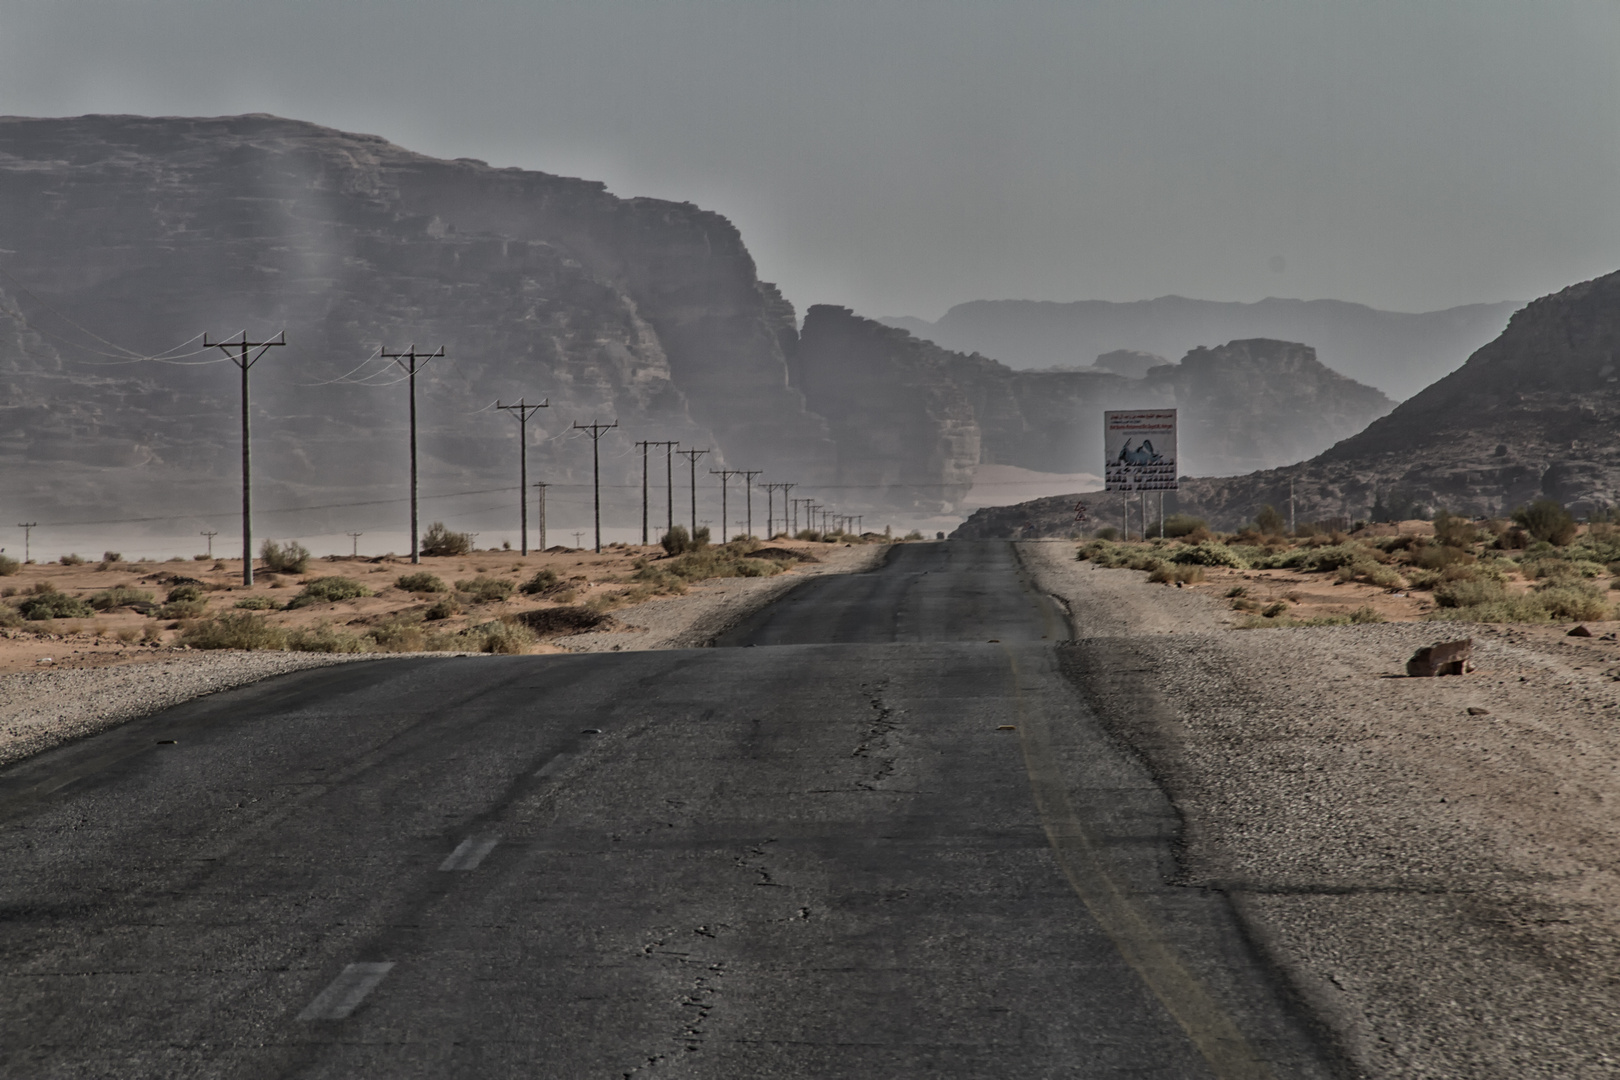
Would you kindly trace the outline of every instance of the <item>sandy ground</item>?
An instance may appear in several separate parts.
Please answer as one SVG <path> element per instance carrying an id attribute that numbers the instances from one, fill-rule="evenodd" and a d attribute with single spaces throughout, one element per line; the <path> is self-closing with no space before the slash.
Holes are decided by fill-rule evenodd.
<path id="1" fill-rule="evenodd" d="M 339 654 L 186 650 L 165 644 L 172 632 L 152 645 L 119 642 L 113 631 L 147 626 L 155 622 L 130 611 L 98 616 L 101 633 L 82 625 L 75 632 L 65 625 L 0 632 L 0 765 L 195 697 L 297 669 L 407 654 Z M 795 544 L 818 559 L 767 579 L 720 578 L 698 583 L 687 594 L 615 609 L 615 630 L 554 639 L 535 647 L 535 652 L 580 652 L 699 647 L 738 620 L 812 575 L 868 570 L 886 557 L 888 545 Z M 423 567 L 446 578 L 501 572 L 524 578 L 545 564 L 578 581 L 577 594 L 612 590 L 642 550 L 618 549 L 598 555 L 586 552 L 532 556 L 519 568 L 512 552 L 491 552 L 440 560 L 423 559 Z M 138 573 L 82 567 L 34 566 L 1 581 L 14 588 L 49 579 L 61 589 L 84 595 L 120 582 L 154 587 L 142 579 L 174 574 L 204 578 L 193 564 L 137 564 Z M 379 595 L 285 614 L 304 621 L 362 619 L 419 603 L 410 595 L 381 587 Z M 304 578 L 337 573 L 359 576 L 346 559 L 333 566 L 322 560 Z M 501 609 L 519 610 L 547 605 L 539 601 L 518 599 L 483 607 L 482 619 Z M 250 593 L 239 586 L 211 594 L 211 606 L 230 611 L 229 602 Z M 389 582 L 411 568 L 385 561 L 375 569 Z M 207 576 L 229 581 L 232 565 Z M 288 595 L 298 579 L 284 580 L 279 595 Z M 270 591 L 271 583 L 260 582 L 252 592 Z"/>
<path id="2" fill-rule="evenodd" d="M 1146 583 L 1146 574 L 1074 561 L 1072 542 L 1022 543 L 1019 550 L 1042 586 L 1072 608 L 1078 639 L 1064 651 L 1098 715 L 1161 777 L 1185 820 L 1182 883 L 1226 890 L 1272 957 L 1368 1076 L 1380 1077 L 1612 1077 L 1620 1073 L 1620 660 L 1620 644 L 1600 638 L 1615 625 L 1592 624 L 1596 638 L 1568 638 L 1564 628 L 1410 623 L 1231 630 L 1234 613 L 1217 597 Z M 1406 679 L 1404 661 L 1422 644 L 1472 635 L 1480 670 L 1456 679 Z"/>

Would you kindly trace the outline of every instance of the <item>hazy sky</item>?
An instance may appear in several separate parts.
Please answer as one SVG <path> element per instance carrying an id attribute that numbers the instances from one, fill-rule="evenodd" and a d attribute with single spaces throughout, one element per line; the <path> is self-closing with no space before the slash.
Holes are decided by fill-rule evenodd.
<path id="1" fill-rule="evenodd" d="M 0 112 L 23 115 L 275 113 L 383 136 L 414 150 L 604 180 L 615 193 L 695 201 L 737 223 L 762 271 L 797 303 L 840 302 L 867 314 L 938 315 L 952 303 L 975 298 L 1138 299 L 1173 293 L 1203 298 L 1334 297 L 1404 310 L 1533 297 L 1620 266 L 1620 1 L 1358 0 L 1043 2 L 699 0 L 455 0 L 6 0 L 0 11 Z"/>

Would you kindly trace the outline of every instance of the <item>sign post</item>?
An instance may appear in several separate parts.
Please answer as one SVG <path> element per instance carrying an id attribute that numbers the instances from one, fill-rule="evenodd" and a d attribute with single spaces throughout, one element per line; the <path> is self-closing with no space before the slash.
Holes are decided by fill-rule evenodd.
<path id="1" fill-rule="evenodd" d="M 1153 409 L 1148 410 L 1112 410 L 1104 412 L 1105 452 L 1105 490 L 1126 493 L 1132 493 L 1178 491 L 1177 409 Z M 1146 507 L 1144 494 L 1142 498 L 1143 536 L 1146 540 Z M 1161 495 L 1161 530 L 1163 516 Z"/>

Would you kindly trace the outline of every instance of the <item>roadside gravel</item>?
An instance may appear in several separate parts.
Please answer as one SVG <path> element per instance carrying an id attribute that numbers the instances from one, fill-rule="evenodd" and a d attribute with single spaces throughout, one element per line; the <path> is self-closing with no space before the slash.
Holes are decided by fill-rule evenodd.
<path id="1" fill-rule="evenodd" d="M 1367 1075 L 1378 1077 L 1613 1077 L 1620 1068 L 1620 748 L 1620 643 L 1561 637 L 1562 630 L 1418 623 L 1251 630 L 1230 629 L 1231 613 L 1213 599 L 1147 583 L 1145 574 L 1076 562 L 1069 542 L 1030 542 L 1019 550 L 1039 584 L 1071 606 L 1077 639 L 1063 650 L 1069 671 L 1107 727 L 1145 760 L 1165 785 L 1184 819 L 1183 885 L 1225 890 L 1264 947 Z M 1421 645 L 1471 634 L 1480 671 L 1460 678 L 1406 679 L 1403 662 Z"/>

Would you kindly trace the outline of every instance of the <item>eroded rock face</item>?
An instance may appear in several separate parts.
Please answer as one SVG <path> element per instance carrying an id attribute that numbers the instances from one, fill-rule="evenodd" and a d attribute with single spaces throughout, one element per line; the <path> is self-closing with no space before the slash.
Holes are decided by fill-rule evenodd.
<path id="1" fill-rule="evenodd" d="M 943 509 L 966 492 L 975 464 L 1004 464 L 1055 474 L 1101 470 L 1103 410 L 1175 406 L 1181 411 L 1181 455 L 1186 468 L 1210 473 L 1235 472 L 1297 460 L 1359 430 L 1394 405 L 1385 396 L 1325 368 L 1306 345 L 1253 339 L 1191 352 L 1179 365 L 1151 364 L 1140 379 L 1095 369 L 1018 371 L 977 354 L 956 353 L 838 307 L 815 306 L 808 310 L 794 365 L 795 381 L 813 410 L 828 418 L 839 443 L 842 476 L 884 460 L 910 478 L 924 477 L 946 494 Z"/>
<path id="2" fill-rule="evenodd" d="M 1185 481 L 1174 507 L 1203 516 L 1219 527 L 1234 527 L 1268 503 L 1283 508 L 1292 484 L 1299 521 L 1367 518 L 1376 502 L 1423 511 L 1447 510 L 1467 515 L 1500 515 L 1543 495 L 1554 498 L 1582 514 L 1620 502 L 1620 308 L 1620 271 L 1536 300 L 1515 314 L 1499 337 L 1475 352 L 1461 367 L 1359 432 L 1302 464 L 1242 476 Z M 1055 502 L 1030 511 L 1059 535 L 1068 530 L 1063 507 Z M 1009 529 L 1012 515 L 986 515 L 974 529 Z"/>
<path id="3" fill-rule="evenodd" d="M 0 119 L 0 242 L 8 275 L 0 284 L 0 406 L 6 413 L 0 448 L 9 491 L 41 513 L 83 517 L 88 505 L 112 515 L 185 486 L 192 501 L 231 504 L 237 456 L 237 380 L 234 368 L 133 363 L 97 335 L 142 354 L 168 349 L 201 333 L 287 334 L 289 346 L 272 351 L 253 371 L 257 455 L 265 506 L 404 492 L 404 386 L 366 387 L 331 381 L 385 345 L 447 347 L 420 381 L 424 487 L 471 488 L 515 481 L 516 425 L 486 407 L 497 398 L 552 401 L 532 423 L 531 476 L 563 484 L 589 481 L 589 443 L 565 435 L 574 421 L 620 421 L 603 445 L 609 486 L 639 482 L 639 456 L 627 453 L 634 439 L 667 438 L 716 449 L 715 461 L 818 480 L 830 475 L 834 453 L 824 425 L 787 384 L 787 352 L 797 338 L 792 309 L 773 286 L 761 282 L 735 228 L 723 217 L 688 204 L 614 197 L 599 183 L 414 154 L 382 140 L 264 115 L 203 119 L 93 116 L 70 119 Z M 314 532 L 319 522 L 307 517 L 270 531 Z"/>

